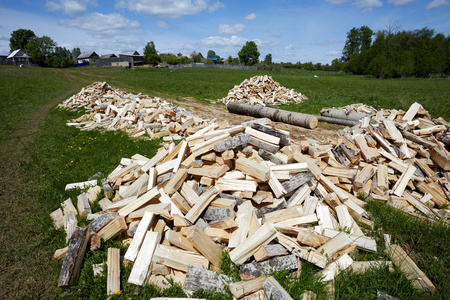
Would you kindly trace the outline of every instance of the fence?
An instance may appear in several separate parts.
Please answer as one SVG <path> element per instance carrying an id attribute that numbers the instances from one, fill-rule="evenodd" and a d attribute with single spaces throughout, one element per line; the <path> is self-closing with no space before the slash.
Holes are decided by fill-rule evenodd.
<path id="1" fill-rule="evenodd" d="M 252 66 L 232 65 L 225 65 L 213 64 L 195 63 L 192 63 L 188 64 L 168 65 L 169 68 L 173 70 L 189 67 L 206 68 L 210 68 L 229 69 L 252 70 L 257 70 L 257 66 Z"/>

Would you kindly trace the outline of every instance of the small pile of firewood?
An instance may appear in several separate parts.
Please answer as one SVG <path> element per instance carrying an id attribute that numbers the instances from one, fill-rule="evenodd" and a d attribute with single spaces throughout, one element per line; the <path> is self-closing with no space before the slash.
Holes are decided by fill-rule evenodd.
<path id="1" fill-rule="evenodd" d="M 105 82 L 97 82 L 85 88 L 62 103 L 57 107 L 75 110 L 82 108 L 86 109 L 90 112 L 66 124 L 69 126 L 76 127 L 82 130 L 102 129 L 107 130 L 124 130 L 133 137 L 141 137 L 147 135 L 151 138 L 158 138 L 162 137 L 165 141 L 178 140 L 199 128 L 204 126 L 208 120 L 196 117 L 185 110 L 157 97 L 153 98 L 143 94 L 134 95 L 111 87 Z"/>
<path id="2" fill-rule="evenodd" d="M 171 276 L 189 292 L 200 289 L 224 291 L 228 289 L 237 299 L 249 294 L 263 298 L 292 299 L 274 278 L 266 276 L 282 270 L 298 271 L 304 259 L 322 269 L 317 275 L 329 283 L 341 272 L 350 268 L 359 272 L 393 263 L 406 272 L 416 288 L 434 292 L 435 286 L 400 247 L 386 240 L 388 261 L 356 262 L 350 256 L 355 249 L 370 252 L 377 252 L 377 242 L 365 233 L 375 227 L 364 207 L 365 202 L 356 196 L 362 194 L 420 218 L 448 221 L 450 211 L 446 208 L 450 202 L 450 156 L 443 141 L 448 136 L 449 124 L 441 119 L 431 121 L 420 104 L 414 103 L 408 111 L 376 115 L 374 119 L 364 118 L 354 127 L 340 130 L 336 139 L 321 142 L 310 139 L 297 142 L 291 140 L 288 132 L 272 127 L 268 119 L 259 119 L 234 126 L 224 123 L 209 122 L 204 128 L 193 131 L 177 145 L 167 142 L 152 159 L 137 154 L 129 158 L 123 158 L 115 170 L 98 187 L 95 180 L 71 184 L 65 188 L 91 188 L 77 197 L 77 209 L 69 198 L 51 215 L 57 228 L 64 228 L 70 242 L 68 248 L 58 250 L 55 256 L 65 256 L 58 283 L 60 287 L 75 284 L 86 248 L 97 249 L 102 242 L 120 235 L 129 246 L 124 258 L 126 262 L 134 262 L 128 282 L 138 285 L 152 283 L 164 287 L 171 286 L 164 278 Z M 120 256 L 117 249 L 108 249 L 107 289 L 110 294 L 120 289 Z M 217 272 L 223 250 L 229 251 L 230 259 L 240 267 L 241 282 L 227 284 L 228 277 Z M 106 197 L 98 202 L 103 211 L 93 214 L 90 206 L 102 190 Z M 85 228 L 77 228 L 77 216 L 94 220 Z M 101 266 L 93 266 L 101 274 Z"/>
<path id="3" fill-rule="evenodd" d="M 262 106 L 292 103 L 300 103 L 304 100 L 308 100 L 306 96 L 300 93 L 295 92 L 294 89 L 288 89 L 282 86 L 277 82 L 273 80 L 271 76 L 263 75 L 265 76 L 255 76 L 249 79 L 244 80 L 240 85 L 235 87 L 229 91 L 227 97 L 217 100 L 228 105 L 229 102 L 240 102 L 255 105 L 264 105 Z"/>

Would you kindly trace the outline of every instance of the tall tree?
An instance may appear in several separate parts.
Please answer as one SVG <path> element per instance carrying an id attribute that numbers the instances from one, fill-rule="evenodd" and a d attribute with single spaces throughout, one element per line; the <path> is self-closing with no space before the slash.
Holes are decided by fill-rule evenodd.
<path id="1" fill-rule="evenodd" d="M 216 51 L 210 50 L 207 52 L 207 59 L 216 58 L 217 56 L 215 52 Z"/>
<path id="2" fill-rule="evenodd" d="M 26 47 L 29 42 L 32 38 L 36 37 L 34 32 L 32 30 L 26 29 L 20 29 L 16 30 L 11 33 L 10 44 L 9 44 L 11 52 L 15 50 L 20 49 L 25 50 Z"/>
<path id="3" fill-rule="evenodd" d="M 264 63 L 268 64 L 272 64 L 272 54 L 270 53 L 266 55 L 264 61 Z"/>
<path id="4" fill-rule="evenodd" d="M 72 52 L 71 53 L 71 57 L 74 62 L 76 62 L 77 57 L 81 54 L 81 52 L 80 48 L 76 47 L 78 48 L 73 48 Z"/>
<path id="5" fill-rule="evenodd" d="M 373 32 L 368 26 L 363 26 L 359 28 L 353 27 L 347 34 L 347 39 L 343 51 L 342 61 L 347 62 L 354 53 L 359 53 L 369 49 L 371 45 Z"/>
<path id="6" fill-rule="evenodd" d="M 160 56 L 158 55 L 153 41 L 149 41 L 144 48 L 144 57 L 143 55 L 144 60 L 150 64 L 157 64 L 162 61 Z"/>
<path id="7" fill-rule="evenodd" d="M 240 61 L 246 65 L 253 65 L 257 63 L 258 63 L 260 54 L 257 47 L 256 43 L 252 41 L 247 41 L 238 54 L 239 56 Z"/>
<path id="8" fill-rule="evenodd" d="M 34 63 L 40 66 L 44 67 L 49 65 L 48 59 L 50 58 L 54 51 L 56 44 L 50 37 L 46 36 L 36 37 L 30 39 L 26 47 L 27 52 L 31 56 Z"/>

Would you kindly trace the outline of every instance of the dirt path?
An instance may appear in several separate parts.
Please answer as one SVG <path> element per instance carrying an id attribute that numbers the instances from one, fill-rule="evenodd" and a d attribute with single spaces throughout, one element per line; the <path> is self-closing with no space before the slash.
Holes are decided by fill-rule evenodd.
<path id="1" fill-rule="evenodd" d="M 253 117 L 229 113 L 225 105 L 219 103 L 215 104 L 206 103 L 190 98 L 181 98 L 184 100 L 176 100 L 165 98 L 166 101 L 173 103 L 200 117 L 205 116 L 210 119 L 216 118 L 219 121 L 227 120 L 230 124 L 235 125 L 254 119 Z M 336 131 L 345 127 L 343 126 L 325 123 L 319 123 L 318 127 L 312 130 L 293 125 L 277 122 L 272 122 L 276 127 L 290 132 L 290 136 L 295 140 L 303 140 L 307 138 L 311 138 L 320 141 L 324 141 L 327 139 L 331 139 L 336 137 Z"/>

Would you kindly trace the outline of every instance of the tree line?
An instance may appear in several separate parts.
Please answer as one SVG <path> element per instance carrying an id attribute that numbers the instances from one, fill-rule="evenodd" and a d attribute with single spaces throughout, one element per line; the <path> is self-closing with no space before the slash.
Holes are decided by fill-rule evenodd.
<path id="1" fill-rule="evenodd" d="M 26 29 L 19 29 L 12 32 L 9 45 L 11 52 L 18 49 L 24 50 L 28 55 L 32 57 L 33 63 L 43 67 L 67 67 L 75 65 L 76 59 L 81 53 L 81 51 L 78 47 L 70 51 L 64 47 L 59 47 L 50 37 L 46 36 L 38 37 L 32 30 Z"/>
<path id="2" fill-rule="evenodd" d="M 402 31 L 398 30 L 395 25 L 390 24 L 387 30 L 381 30 L 374 33 L 368 26 L 363 26 L 358 28 L 354 27 L 347 33 L 347 37 L 345 45 L 343 49 L 341 58 L 333 60 L 332 66 L 345 72 L 349 73 L 371 75 L 381 78 L 412 77 L 427 77 L 433 74 L 450 74 L 450 37 L 426 27 L 418 30 Z"/>

